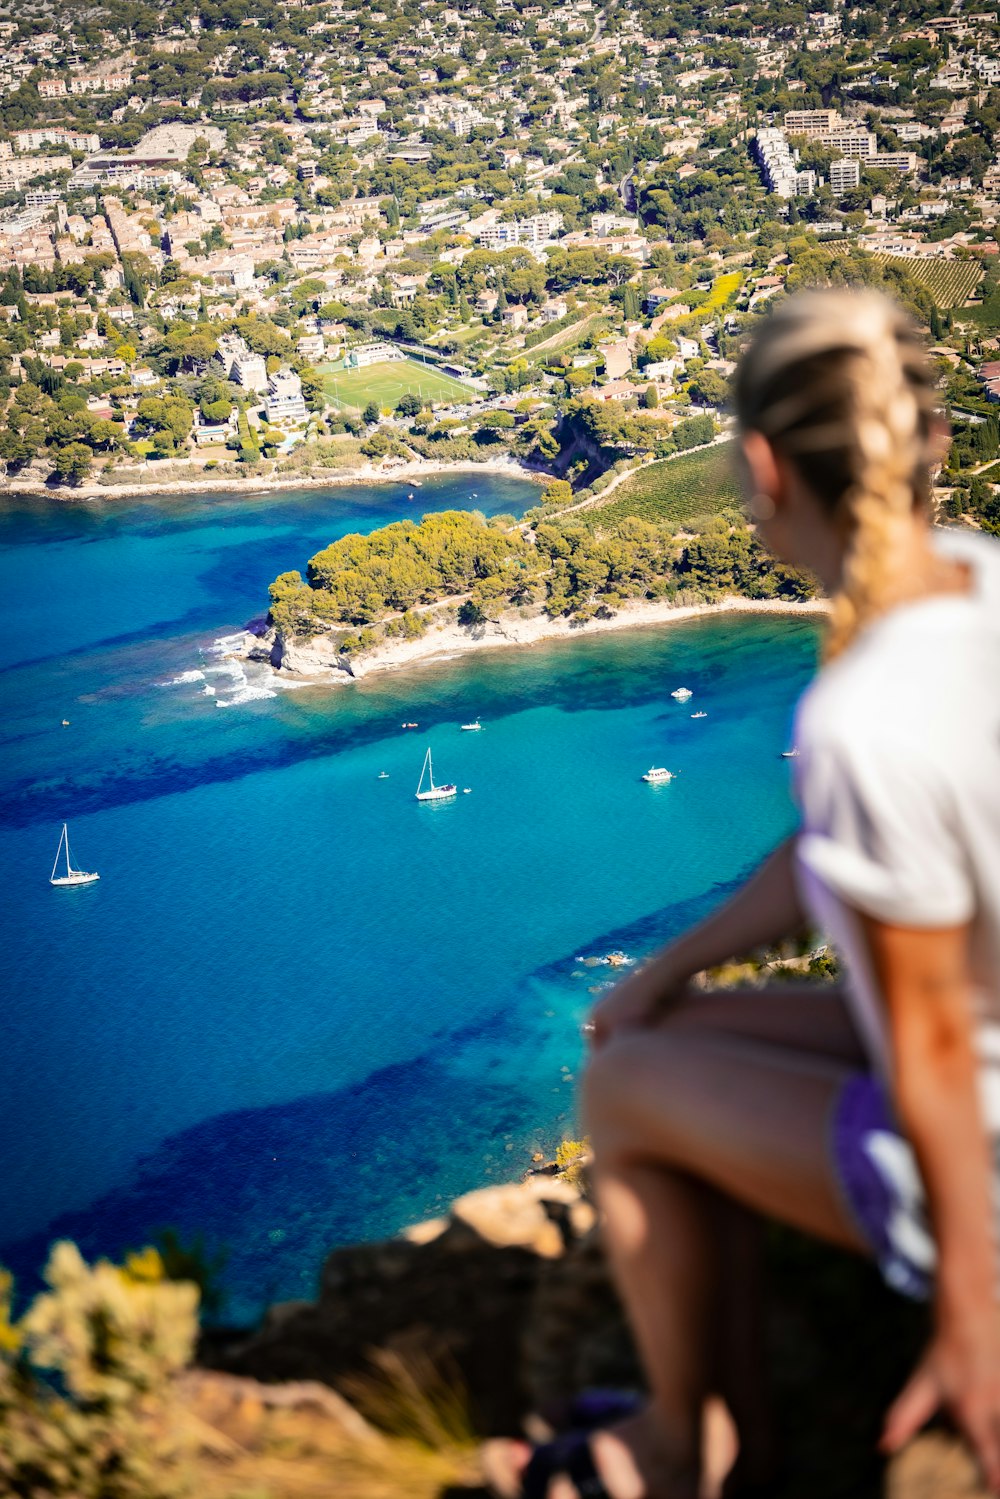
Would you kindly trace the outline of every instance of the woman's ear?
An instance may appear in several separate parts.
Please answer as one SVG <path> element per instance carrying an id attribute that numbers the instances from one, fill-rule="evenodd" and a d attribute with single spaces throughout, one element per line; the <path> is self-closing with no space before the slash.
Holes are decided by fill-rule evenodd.
<path id="1" fill-rule="evenodd" d="M 749 481 L 750 494 L 765 495 L 777 504 L 783 489 L 782 476 L 774 450 L 766 437 L 757 431 L 749 430 L 740 437 L 740 448 L 745 474 Z"/>

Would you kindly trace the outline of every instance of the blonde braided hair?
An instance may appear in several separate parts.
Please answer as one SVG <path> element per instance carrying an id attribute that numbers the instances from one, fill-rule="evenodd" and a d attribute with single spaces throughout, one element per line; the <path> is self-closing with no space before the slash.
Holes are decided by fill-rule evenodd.
<path id="1" fill-rule="evenodd" d="M 756 430 L 793 463 L 812 492 L 844 528 L 846 545 L 840 590 L 834 599 L 826 653 L 828 660 L 841 652 L 868 623 L 891 607 L 904 594 L 903 545 L 915 507 L 929 505 L 931 452 L 935 409 L 933 381 L 917 328 L 896 304 L 879 292 L 832 289 L 799 293 L 780 304 L 754 337 L 740 364 L 735 383 L 736 416 L 742 431 Z"/>

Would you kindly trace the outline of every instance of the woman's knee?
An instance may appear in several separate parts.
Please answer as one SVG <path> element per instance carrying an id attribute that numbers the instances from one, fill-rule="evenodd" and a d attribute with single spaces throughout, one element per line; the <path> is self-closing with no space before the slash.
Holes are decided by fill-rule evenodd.
<path id="1" fill-rule="evenodd" d="M 674 1038 L 665 1031 L 659 1031 L 654 1040 L 649 1032 L 633 1032 L 614 1038 L 593 1055 L 584 1073 L 581 1095 L 581 1110 L 586 1131 L 593 1137 L 599 1137 L 611 1127 L 619 1131 L 631 1120 L 640 1120 L 654 1098 L 662 1108 L 667 1105 L 670 1085 L 669 1076 L 675 1049 Z"/>

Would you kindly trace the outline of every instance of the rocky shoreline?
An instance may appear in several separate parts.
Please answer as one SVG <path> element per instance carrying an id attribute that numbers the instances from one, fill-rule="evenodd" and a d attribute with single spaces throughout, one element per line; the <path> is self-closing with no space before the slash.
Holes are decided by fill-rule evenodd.
<path id="1" fill-rule="evenodd" d="M 228 475 L 175 479 L 157 483 L 155 478 L 139 483 L 113 484 L 53 485 L 43 481 L 20 478 L 0 480 L 0 496 L 46 498 L 65 503 L 103 499 L 128 499 L 207 494 L 255 495 L 314 488 L 410 482 L 451 474 L 488 474 L 523 479 L 543 486 L 552 476 L 509 458 L 488 458 L 481 462 L 420 459 L 390 465 L 367 463 L 342 471 L 333 469 L 318 473 L 261 477 L 249 475 L 242 481 Z"/>
<path id="2" fill-rule="evenodd" d="M 449 606 L 438 606 L 425 633 L 417 639 L 384 641 L 367 652 L 346 654 L 339 651 L 332 636 L 320 636 L 307 640 L 284 640 L 271 628 L 259 637 L 249 637 L 242 653 L 249 660 L 268 663 L 276 670 L 315 685 L 343 685 L 379 672 L 414 668 L 435 661 L 453 659 L 469 651 L 531 645 L 577 639 L 626 628 L 653 627 L 709 616 L 730 613 L 774 614 L 803 617 L 826 615 L 829 607 L 825 600 L 757 600 L 731 595 L 716 602 L 682 605 L 662 600 L 632 603 L 605 617 L 577 624 L 564 617 L 550 618 L 543 614 L 508 613 L 498 621 L 469 626 L 459 624 Z"/>

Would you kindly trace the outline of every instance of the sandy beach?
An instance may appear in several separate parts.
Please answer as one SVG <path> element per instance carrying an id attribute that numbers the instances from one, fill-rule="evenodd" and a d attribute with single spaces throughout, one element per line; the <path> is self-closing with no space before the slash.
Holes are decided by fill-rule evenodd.
<path id="1" fill-rule="evenodd" d="M 469 651 L 529 646 L 562 640 L 573 641 L 614 630 L 657 627 L 716 614 L 745 613 L 811 617 L 826 615 L 829 607 L 826 601 L 753 600 L 734 595 L 713 603 L 677 605 L 665 600 L 625 605 L 610 617 L 576 624 L 563 617 L 552 619 L 542 613 L 525 617 L 512 613 L 498 621 L 475 626 L 461 626 L 451 615 L 435 622 L 419 640 L 390 640 L 363 654 L 347 658 L 337 654 L 327 636 L 275 646 L 273 635 L 249 644 L 245 654 L 253 660 L 274 659 L 273 652 L 281 657 L 280 671 L 320 685 L 346 684 L 379 672 L 409 669 L 434 661 L 455 658 Z"/>

